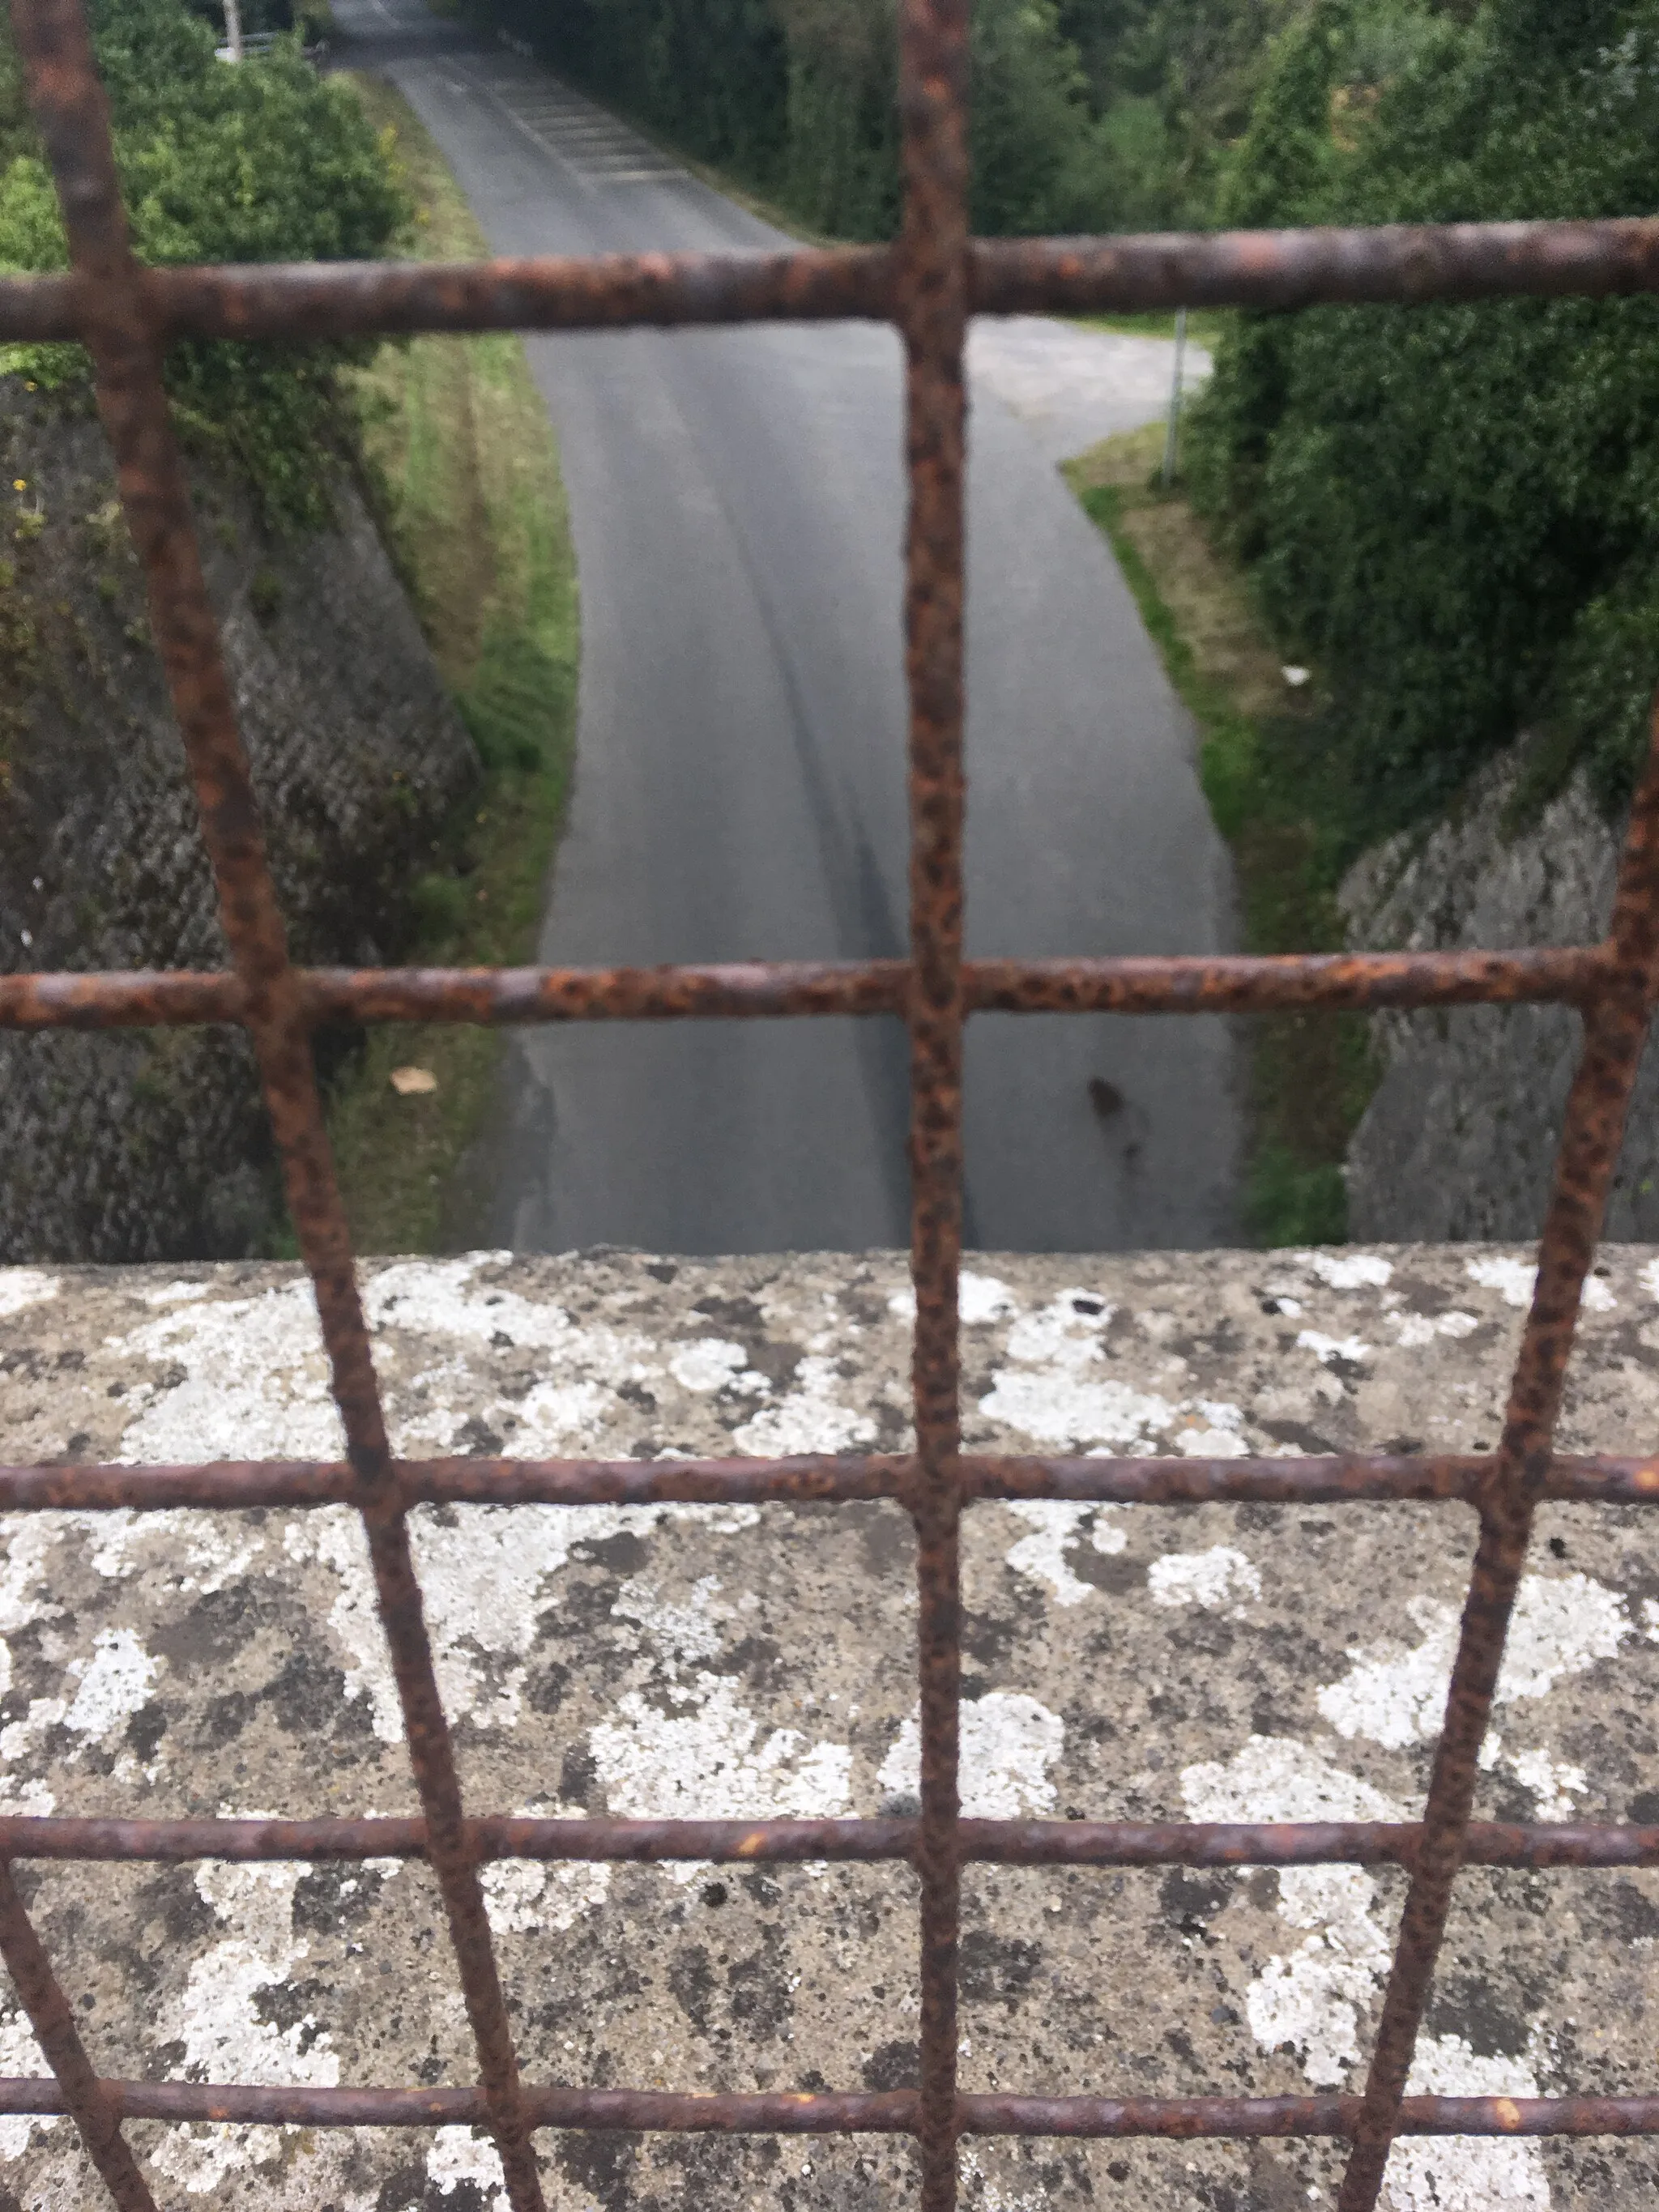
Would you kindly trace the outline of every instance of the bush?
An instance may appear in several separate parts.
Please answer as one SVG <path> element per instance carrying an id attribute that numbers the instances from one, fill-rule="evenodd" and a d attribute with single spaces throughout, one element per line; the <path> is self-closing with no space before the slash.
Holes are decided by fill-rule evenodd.
<path id="1" fill-rule="evenodd" d="M 118 166 L 137 252 L 149 263 L 368 258 L 386 252 L 410 214 L 388 162 L 349 88 L 320 81 L 289 46 L 237 68 L 216 61 L 213 30 L 173 0 L 90 0 L 94 46 L 110 95 Z M 317 450 L 339 439 L 336 377 L 342 365 L 369 356 L 374 341 L 319 343 L 282 351 L 255 344 L 185 343 L 170 350 L 167 384 L 187 422 L 233 454 L 258 488 L 274 517 L 300 522 L 321 520 L 327 508 Z M 30 142 L 15 54 L 8 50 L 0 64 L 0 269 L 46 270 L 64 266 L 68 257 L 50 177 Z M 84 356 L 74 346 L 0 348 L 0 366 L 52 387 L 87 375 Z"/>
<path id="2" fill-rule="evenodd" d="M 1356 842 L 1441 804 L 1475 764 L 1529 723 L 1553 727 L 1563 766 L 1583 760 L 1609 809 L 1628 797 L 1659 661 L 1659 441 L 1650 397 L 1659 384 L 1659 301 L 1638 298 L 1322 310 L 1243 319 L 1220 347 L 1213 385 L 1195 410 L 1188 452 L 1195 497 L 1252 568 L 1264 609 L 1290 656 L 1315 664 L 1328 697 L 1329 743 L 1343 754 Z M 1650 118 L 1659 80 L 1659 0 L 1493 0 L 1468 23 L 1407 3 L 1385 10 L 1327 0 L 1282 38 L 1221 204 L 1224 219 L 1248 223 L 1421 222 L 1647 214 L 1659 196 Z"/>

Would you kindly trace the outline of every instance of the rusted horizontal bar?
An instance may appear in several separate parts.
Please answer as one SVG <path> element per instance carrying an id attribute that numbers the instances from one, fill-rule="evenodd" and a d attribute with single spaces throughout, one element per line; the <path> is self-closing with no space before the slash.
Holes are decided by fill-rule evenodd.
<path id="1" fill-rule="evenodd" d="M 965 1502 L 1034 1498 L 1170 1505 L 1250 1501 L 1292 1504 L 1477 1501 L 1495 1463 L 1493 1457 L 1365 1455 L 1275 1458 L 1069 1458 L 964 1455 L 956 1465 Z M 907 1496 L 913 1462 L 902 1456 L 824 1456 L 779 1459 L 546 1461 L 473 1457 L 398 1462 L 395 1472 L 404 1504 L 550 1505 L 845 1502 Z M 346 1462 L 255 1462 L 149 1467 L 103 1464 L 0 1465 L 0 1511 L 307 1508 L 351 1500 L 351 1473 Z M 1543 1494 L 1562 1501 L 1622 1504 L 1659 1504 L 1659 1460 L 1599 1456 L 1556 1459 Z"/>
<path id="2" fill-rule="evenodd" d="M 974 2094 L 960 2099 L 962 2130 L 980 2136 L 1144 2136 L 1183 2139 L 1350 2136 L 1358 2119 L 1361 2100 L 1357 2097 L 1103 2099 Z M 1644 2136 L 1659 2133 L 1659 2095 L 1620 2097 L 1408 2097 L 1401 2108 L 1400 2132 L 1409 2136 Z"/>
<path id="3" fill-rule="evenodd" d="M 1607 978 L 1607 957 L 1600 946 L 1518 951 L 975 961 L 963 963 L 964 994 L 969 1012 L 1180 1013 L 1501 1003 L 1586 1003 Z M 300 971 L 301 999 L 308 1019 L 322 1022 L 445 1021 L 497 1024 L 570 1021 L 902 1014 L 909 981 L 908 963 L 900 959 L 838 963 L 744 963 L 608 969 L 503 969 Z M 244 1019 L 246 994 L 234 974 L 191 971 L 106 972 L 0 976 L 0 1027 L 27 1029 L 186 1025 Z"/>
<path id="4" fill-rule="evenodd" d="M 79 280 L 67 273 L 9 275 L 0 280 L 0 343 L 32 339 L 72 341 L 79 337 L 85 321 Z"/>
<path id="5" fill-rule="evenodd" d="M 872 246 L 754 256 L 672 254 L 531 258 L 470 264 L 346 263 L 185 266 L 145 270 L 142 295 L 159 337 L 305 340 L 380 332 L 708 325 L 779 320 L 891 319 L 898 303 L 890 252 Z M 1659 222 L 1648 217 L 1598 221 L 980 240 L 970 249 L 970 308 L 976 313 L 1232 306 L 1278 309 L 1326 302 L 1425 301 L 1516 295 L 1606 295 L 1659 289 Z M 65 274 L 0 278 L 0 341 L 77 338 L 88 320 L 81 281 Z"/>
<path id="6" fill-rule="evenodd" d="M 1249 1824 L 968 1820 L 960 1823 L 962 1857 L 978 1863 L 1088 1867 L 1411 1864 L 1419 1831 L 1414 1823 Z M 903 1862 L 914 1856 L 918 1824 L 913 1820 L 632 1820 L 485 1816 L 468 1821 L 468 1839 L 480 1861 L 763 1863 Z M 426 1827 L 418 1818 L 173 1820 L 0 1816 L 0 1859 L 118 1862 L 307 1862 L 423 1856 Z M 1471 1828 L 1467 1863 L 1493 1867 L 1599 1869 L 1659 1865 L 1659 1827 L 1623 1825 L 1474 1823 Z"/>
<path id="7" fill-rule="evenodd" d="M 886 959 L 861 962 L 737 963 L 615 969 L 314 970 L 304 978 L 308 1010 L 313 1021 L 446 1020 L 489 1024 L 594 1020 L 774 1018 L 785 1016 L 902 1014 L 908 982 L 908 962 Z"/>
<path id="8" fill-rule="evenodd" d="M 180 1026 L 242 1020 L 246 1008 L 246 993 L 240 980 L 230 972 L 102 970 L 90 972 L 19 974 L 0 976 L 0 1027 L 28 1030 Z"/>
<path id="9" fill-rule="evenodd" d="M 652 254 L 529 258 L 453 264 L 379 262 L 196 265 L 146 270 L 143 295 L 151 326 L 164 341 L 189 337 L 304 341 L 372 333 L 728 325 L 767 320 L 887 319 L 894 302 L 890 255 L 881 246 L 763 255 Z M 0 340 L 78 337 L 86 322 L 87 307 L 76 279 L 65 275 L 0 278 Z"/>
<path id="10" fill-rule="evenodd" d="M 777 1460 L 538 1462 L 479 1457 L 399 1462 L 396 1470 L 404 1504 L 643 1504 L 663 1502 L 728 1503 L 842 1501 L 898 1496 L 908 1471 L 905 1458 L 822 1456 Z M 347 1462 L 252 1462 L 191 1466 L 129 1467 L 116 1465 L 0 1467 L 0 1510 L 88 1510 L 311 1507 L 352 1500 L 352 1473 Z"/>
<path id="11" fill-rule="evenodd" d="M 1182 956 L 1016 961 L 986 959 L 964 963 L 964 988 L 969 1011 L 1212 1013 L 1321 1007 L 1332 1010 L 1501 1003 L 1581 1003 L 1591 998 L 1607 978 L 1607 959 L 1601 946 L 1420 953 L 1367 952 L 1279 956 Z"/>
<path id="12" fill-rule="evenodd" d="M 1190 307 L 1300 307 L 1320 303 L 1419 302 L 1507 296 L 1612 295 L 1659 289 L 1659 220 L 1641 217 L 1593 222 L 1553 222 L 1334 228 L 975 242 L 972 306 L 981 313 Z"/>
<path id="13" fill-rule="evenodd" d="M 964 1494 L 970 1500 L 1038 1498 L 1123 1504 L 1171 1504 L 1239 1502 L 1336 1504 L 1385 1502 L 1478 1502 L 1497 1464 L 1494 1455 L 1369 1455 L 1276 1458 L 1046 1458 L 966 1455 L 960 1462 Z M 1659 1503 L 1659 1458 L 1564 1455 L 1553 1462 L 1543 1494 L 1558 1501 L 1626 1504 Z"/>
<path id="14" fill-rule="evenodd" d="M 1179 2139 L 1346 2136 L 1357 2120 L 1361 2100 L 1353 2096 L 1085 2098 L 969 2094 L 957 2098 L 957 2119 L 963 2132 L 984 2136 L 1135 2136 Z M 628 2132 L 713 2132 L 749 2134 L 908 2133 L 913 2130 L 917 2100 L 914 2092 L 703 2094 L 526 2086 L 520 2094 L 532 2126 Z M 344 2087 L 106 2081 L 101 2085 L 123 2120 L 336 2127 L 442 2127 L 487 2121 L 483 2092 L 471 2087 Z M 1401 2132 L 1418 2136 L 1647 2136 L 1659 2133 L 1659 2096 L 1411 2097 L 1403 2105 Z M 58 2116 L 65 2110 L 58 2085 L 49 2077 L 0 2077 L 0 2113 Z"/>

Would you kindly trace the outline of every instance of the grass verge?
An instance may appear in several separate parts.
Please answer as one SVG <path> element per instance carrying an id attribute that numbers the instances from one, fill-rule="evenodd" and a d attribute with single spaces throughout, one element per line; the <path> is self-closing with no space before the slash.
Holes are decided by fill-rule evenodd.
<path id="1" fill-rule="evenodd" d="M 1200 777 L 1213 815 L 1235 857 L 1246 949 L 1262 953 L 1340 949 L 1344 939 L 1334 893 L 1347 848 L 1344 793 L 1334 787 L 1316 711 L 1298 708 L 1237 574 L 1215 554 L 1179 483 L 1165 494 L 1156 482 L 1164 432 L 1157 425 L 1107 440 L 1065 469 L 1085 510 L 1107 537 L 1171 680 L 1200 729 Z M 1249 1124 L 1243 1211 L 1246 1231 L 1265 1246 L 1335 1242 L 1346 1237 L 1346 1197 L 1340 1164 L 1376 1079 L 1363 1016 L 1289 1013 L 1250 1017 Z"/>
<path id="2" fill-rule="evenodd" d="M 449 826 L 416 892 L 420 961 L 457 965 L 517 963 L 532 956 L 548 865 L 561 826 L 574 750 L 579 630 L 576 577 L 556 444 L 520 339 L 507 333 L 427 338 L 386 348 L 357 384 L 362 445 L 387 546 L 402 574 L 441 674 L 472 734 L 485 769 L 482 785 Z M 421 1253 L 442 1248 L 457 1165 L 483 1121 L 503 1040 L 499 1032 L 452 1024 L 374 1026 L 330 1085 L 329 1126 L 353 1237 L 360 1251 Z M 417 251 L 429 258 L 485 258 L 489 250 L 436 148 L 398 94 L 372 78 L 355 84 L 374 126 L 387 137 L 418 210 Z M 433 1091 L 401 1096 L 390 1083 L 393 1068 L 423 1067 L 437 1079 Z"/>
<path id="3" fill-rule="evenodd" d="M 1175 313 L 1148 312 L 1078 316 L 1071 319 L 1085 327 L 1119 334 L 1173 339 L 1176 331 Z M 1229 310 L 1188 310 L 1187 320 L 1187 342 L 1212 351 L 1231 320 Z"/>

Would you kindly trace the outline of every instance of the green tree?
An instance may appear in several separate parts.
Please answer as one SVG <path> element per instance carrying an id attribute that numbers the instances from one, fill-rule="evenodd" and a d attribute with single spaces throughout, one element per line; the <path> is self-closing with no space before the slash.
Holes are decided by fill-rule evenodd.
<path id="1" fill-rule="evenodd" d="M 985 234 L 1097 229 L 1107 224 L 1109 197 L 1104 146 L 1085 99 L 1085 78 L 1077 51 L 1063 35 L 1054 0 L 978 0 L 973 17 L 970 127 L 973 162 L 971 213 L 975 230 Z"/>
<path id="2" fill-rule="evenodd" d="M 653 124 L 698 155 L 727 167 L 816 227 L 850 238 L 890 236 L 899 210 L 894 0 L 574 0 L 551 12 L 534 0 L 477 0 L 483 12 L 596 92 Z M 995 233 L 1097 226 L 1107 218 L 1109 166 L 1078 56 L 1053 0 L 975 0 L 973 32 L 975 222 Z"/>
<path id="3" fill-rule="evenodd" d="M 1558 763 L 1583 759 L 1610 807 L 1627 793 L 1659 661 L 1659 438 L 1651 404 L 1659 380 L 1659 302 L 1648 298 L 1336 309 L 1240 319 L 1194 420 L 1192 467 L 1200 501 L 1252 563 L 1261 602 L 1289 650 L 1316 663 L 1329 695 L 1328 740 L 1352 795 L 1356 834 L 1378 832 L 1441 802 L 1482 757 L 1531 726 L 1553 733 Z M 1246 222 L 1424 222 L 1651 213 L 1659 191 L 1650 119 L 1659 81 L 1659 6 L 1655 0 L 1494 0 L 1468 21 L 1422 6 L 1380 10 L 1324 0 L 1280 42 L 1223 203 Z"/>
<path id="4" fill-rule="evenodd" d="M 173 0 L 94 0 L 90 11 L 96 52 L 110 94 L 117 157 L 137 253 L 149 263 L 368 258 L 386 252 L 410 217 L 406 201 L 349 88 L 319 80 L 289 46 L 236 69 L 215 59 L 213 31 Z M 374 350 L 367 342 L 319 343 L 278 351 L 268 346 L 193 343 L 173 348 L 167 364 L 169 386 L 189 422 L 235 455 L 275 514 L 296 520 L 321 519 L 327 500 L 317 448 L 339 438 L 337 372 Z M 0 66 L 0 147 L 11 156 L 0 179 L 0 268 L 42 270 L 64 266 L 68 256 L 50 177 L 31 143 L 14 52 Z M 78 347 L 14 347 L 0 349 L 0 366 L 54 386 L 87 374 Z"/>

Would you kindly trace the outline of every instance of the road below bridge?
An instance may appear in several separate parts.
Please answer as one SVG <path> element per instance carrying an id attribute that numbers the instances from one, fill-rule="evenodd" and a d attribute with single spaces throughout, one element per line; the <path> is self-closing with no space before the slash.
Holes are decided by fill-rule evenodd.
<path id="1" fill-rule="evenodd" d="M 531 336 L 528 356 L 559 437 L 579 562 L 583 638 L 577 759 L 569 822 L 551 877 L 538 957 L 559 964 L 901 955 L 906 947 L 904 715 L 900 623 L 903 488 L 898 342 L 885 327 L 842 325 Z M 1216 951 L 1233 942 L 1231 870 L 1195 780 L 1194 736 L 1106 548 L 1054 470 L 1078 413 L 1049 375 L 1040 325 L 975 328 L 969 489 L 967 942 L 976 955 Z M 513 1033 L 476 1238 L 525 1251 L 605 1243 L 690 1253 L 887 1247 L 907 1241 L 906 1045 L 896 1022 L 841 1020 L 569 1026 Z M 1035 1250 L 1208 1246 L 1231 1237 L 1240 1116 L 1231 1031 L 1217 1019 L 981 1016 L 969 1025 L 966 1079 L 967 1233 L 972 1245 Z M 440 145 L 495 250 L 502 253 L 775 250 L 787 240 L 595 106 L 516 54 L 443 31 L 414 0 L 336 0 L 346 61 L 392 79 Z M 1165 359 L 1124 340 L 1122 393 L 1096 394 L 1093 434 L 1157 415 Z"/>

